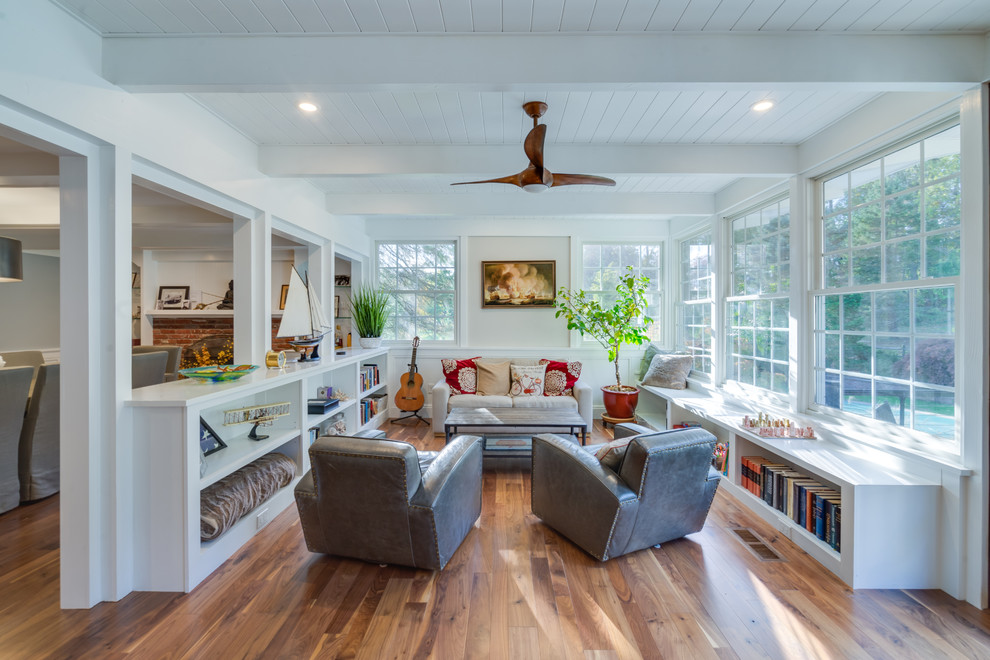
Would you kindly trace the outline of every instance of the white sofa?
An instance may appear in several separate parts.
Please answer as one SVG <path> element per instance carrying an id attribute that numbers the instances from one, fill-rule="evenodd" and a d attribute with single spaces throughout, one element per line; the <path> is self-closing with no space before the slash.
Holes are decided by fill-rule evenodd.
<path id="1" fill-rule="evenodd" d="M 509 395 L 488 395 L 468 394 L 452 395 L 450 387 L 442 376 L 432 389 L 432 426 L 435 434 L 444 434 L 444 420 L 452 408 L 500 408 L 567 409 L 576 410 L 588 424 L 590 430 L 593 420 L 592 388 L 580 379 L 575 383 L 572 396 L 541 396 L 513 397 Z M 493 362 L 509 361 L 513 364 L 524 366 L 539 365 L 540 358 L 510 358 L 500 357 L 489 359 Z M 485 362 L 486 358 L 481 358 L 475 362 Z M 504 429 L 511 432 L 516 429 Z"/>

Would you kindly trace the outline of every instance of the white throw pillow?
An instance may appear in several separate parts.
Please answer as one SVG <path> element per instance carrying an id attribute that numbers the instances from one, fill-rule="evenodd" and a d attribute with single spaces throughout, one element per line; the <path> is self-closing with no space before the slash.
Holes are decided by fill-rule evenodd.
<path id="1" fill-rule="evenodd" d="M 546 365 L 532 366 L 528 366 L 510 365 L 511 382 L 509 394 L 514 397 L 543 396 Z"/>

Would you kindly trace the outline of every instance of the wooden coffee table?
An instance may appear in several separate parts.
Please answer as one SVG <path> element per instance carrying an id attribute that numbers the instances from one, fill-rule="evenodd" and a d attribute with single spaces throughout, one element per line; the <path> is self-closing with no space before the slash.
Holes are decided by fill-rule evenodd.
<path id="1" fill-rule="evenodd" d="M 544 432 L 556 431 L 577 436 L 579 431 L 582 446 L 586 443 L 588 426 L 586 422 L 577 411 L 536 408 L 453 408 L 444 421 L 445 441 L 449 442 L 453 435 L 459 432 L 473 432 L 495 434 L 514 434 L 521 428 Z"/>

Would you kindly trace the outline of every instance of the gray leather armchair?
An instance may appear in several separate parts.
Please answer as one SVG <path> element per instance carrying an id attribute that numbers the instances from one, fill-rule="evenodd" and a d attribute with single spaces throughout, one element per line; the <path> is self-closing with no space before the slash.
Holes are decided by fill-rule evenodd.
<path id="1" fill-rule="evenodd" d="M 34 387 L 20 434 L 18 464 L 20 487 L 20 498 L 22 502 L 33 501 L 49 496 L 60 490 L 60 363 L 50 363 L 39 366 Z"/>
<path id="2" fill-rule="evenodd" d="M 544 522 L 596 558 L 603 561 L 700 531 L 704 524 L 721 475 L 710 466 L 716 438 L 702 428 L 691 428 L 638 434 L 630 442 L 617 473 L 599 463 L 594 454 L 596 446 L 581 447 L 570 440 L 553 434 L 534 436 L 532 458 L 532 510 Z M 628 428 L 616 431 L 619 437 L 629 432 Z"/>
<path id="3" fill-rule="evenodd" d="M 390 440 L 335 436 L 318 438 L 309 450 L 312 468 L 295 487 L 295 497 L 306 542 L 310 551 L 360 559 L 371 562 L 396 564 L 436 570 L 444 567 L 473 526 L 481 512 L 482 449 L 479 437 L 459 435 L 440 452 L 419 452 L 409 443 Z"/>

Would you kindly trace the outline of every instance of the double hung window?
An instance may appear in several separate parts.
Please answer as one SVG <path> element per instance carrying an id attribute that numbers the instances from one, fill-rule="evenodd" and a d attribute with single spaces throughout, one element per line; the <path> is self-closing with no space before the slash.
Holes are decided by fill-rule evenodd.
<path id="1" fill-rule="evenodd" d="M 616 289 L 620 278 L 626 275 L 627 267 L 631 266 L 635 276 L 645 276 L 650 279 L 647 294 L 648 306 L 645 314 L 654 321 L 646 330 L 652 340 L 659 341 L 661 332 L 660 305 L 662 283 L 661 278 L 661 255 L 662 245 L 658 242 L 641 244 L 621 243 L 587 243 L 583 244 L 582 265 L 582 288 L 591 296 L 607 306 L 613 304 L 616 299 Z"/>
<path id="2" fill-rule="evenodd" d="M 726 379 L 784 394 L 789 390 L 788 378 L 790 295 L 790 220 L 789 201 L 785 198 L 729 220 L 730 245 L 731 293 L 726 299 L 727 347 Z"/>
<path id="3" fill-rule="evenodd" d="M 821 287 L 815 298 L 815 401 L 819 405 L 919 430 L 944 439 L 955 438 L 955 380 L 956 326 L 955 291 L 960 271 L 960 127 L 954 126 L 821 181 Z"/>
<path id="4" fill-rule="evenodd" d="M 383 339 L 410 340 L 417 335 L 424 340 L 443 340 L 450 341 L 455 339 L 455 320 L 456 244 L 452 241 L 404 242 L 379 242 L 377 248 L 377 281 L 391 296 L 391 305 Z"/>
<path id="5" fill-rule="evenodd" d="M 712 232 L 707 232 L 679 241 L 680 275 L 680 298 L 677 305 L 677 347 L 679 351 L 691 354 L 694 358 L 692 370 L 710 375 L 712 370 L 712 306 L 713 302 L 712 279 Z"/>

